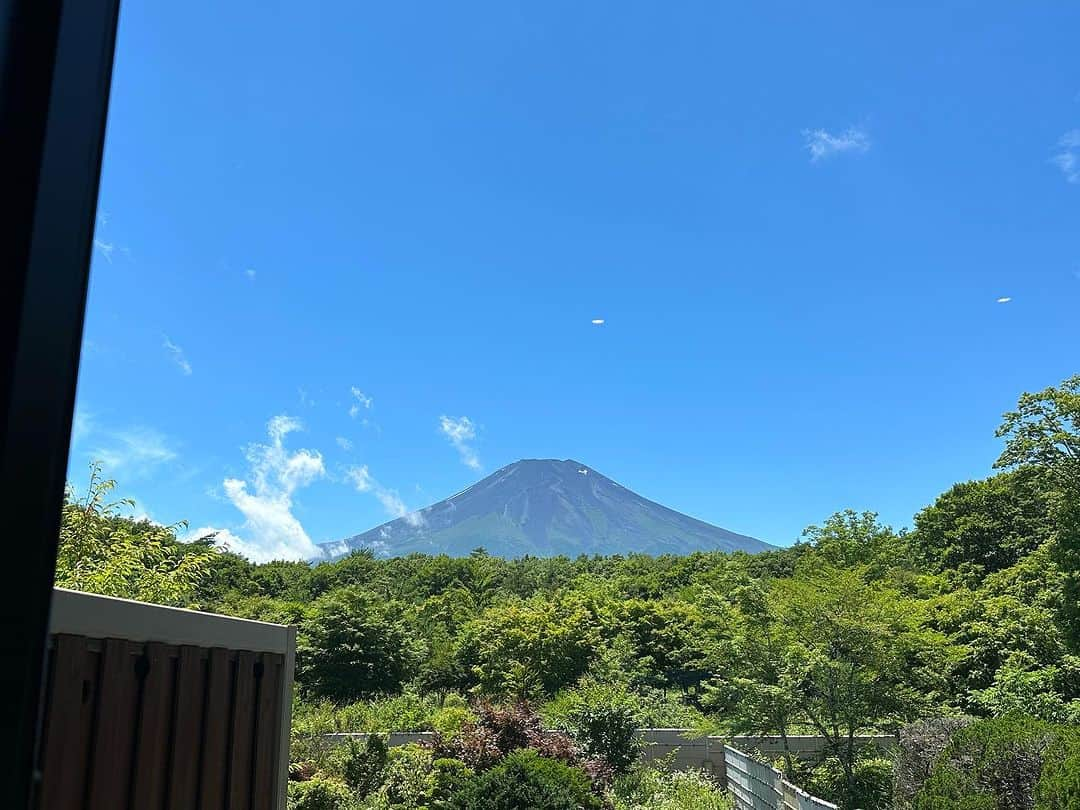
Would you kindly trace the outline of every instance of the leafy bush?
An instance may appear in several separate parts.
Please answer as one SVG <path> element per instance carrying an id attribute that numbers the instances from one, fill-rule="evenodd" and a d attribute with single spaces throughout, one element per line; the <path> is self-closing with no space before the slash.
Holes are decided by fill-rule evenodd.
<path id="1" fill-rule="evenodd" d="M 1036 810 L 1066 810 L 1080 806 L 1080 729 L 1069 728 L 1062 731 L 1057 741 L 1047 750 L 1042 773 L 1036 792 Z"/>
<path id="2" fill-rule="evenodd" d="M 1062 666 L 1041 666 L 1032 656 L 1025 654 L 1016 654 L 994 674 L 993 684 L 989 688 L 973 692 L 973 703 L 981 710 L 993 716 L 1003 716 L 1013 714 L 1025 714 L 1048 722 L 1061 723 L 1075 722 L 1080 714 L 1080 700 L 1065 698 L 1062 681 L 1075 680 L 1076 658 L 1066 655 Z"/>
<path id="3" fill-rule="evenodd" d="M 412 692 L 406 692 L 401 695 L 340 705 L 328 700 L 313 701 L 298 699 L 294 701 L 292 725 L 292 749 L 294 760 L 311 759 L 322 762 L 328 757 L 335 746 L 323 739 L 322 735 L 341 732 L 386 734 L 392 731 L 427 731 L 432 729 L 439 710 L 434 696 L 422 696 Z"/>
<path id="4" fill-rule="evenodd" d="M 374 792 L 382 785 L 389 758 L 386 744 L 380 735 L 371 734 L 363 744 L 354 739 L 350 739 L 342 746 L 341 761 L 341 775 L 346 783 L 355 793 L 357 797 L 362 798 Z"/>
<path id="5" fill-rule="evenodd" d="M 347 785 L 337 780 L 317 776 L 307 781 L 289 783 L 287 803 L 288 810 L 352 810 L 355 806 L 352 794 Z"/>
<path id="6" fill-rule="evenodd" d="M 481 725 L 473 723 L 468 725 L 459 733 L 449 737 L 438 736 L 433 746 L 435 757 L 459 759 L 471 768 L 478 771 L 485 771 L 495 766 L 504 757 L 504 752 L 500 750 L 495 733 Z"/>
<path id="7" fill-rule="evenodd" d="M 932 773 L 936 761 L 949 744 L 954 733 L 972 722 L 971 718 L 936 718 L 911 724 L 900 729 L 894 765 L 893 790 L 893 810 L 912 810 L 914 799 Z"/>
<path id="8" fill-rule="evenodd" d="M 533 748 L 548 757 L 577 765 L 579 752 L 573 740 L 560 733 L 544 732 L 539 716 L 527 701 L 501 706 L 481 701 L 475 708 L 475 720 L 465 724 L 459 733 L 450 736 L 440 735 L 434 744 L 435 756 L 460 759 L 476 771 L 484 771 L 493 767 L 506 755 L 518 749 Z"/>
<path id="9" fill-rule="evenodd" d="M 724 788 L 705 773 L 698 771 L 672 772 L 651 767 L 641 767 L 633 770 L 616 781 L 613 792 L 615 810 L 730 810 L 732 803 Z"/>
<path id="10" fill-rule="evenodd" d="M 893 779 L 893 761 L 882 758 L 868 758 L 856 761 L 851 786 L 851 792 L 843 806 L 857 807 L 861 810 L 892 810 L 891 794 Z M 842 767 L 836 759 L 831 758 L 817 765 L 811 772 L 810 779 L 801 785 L 808 792 L 820 798 L 838 803 L 845 800 L 845 782 Z"/>
<path id="11" fill-rule="evenodd" d="M 464 790 L 475 776 L 475 772 L 460 760 L 444 758 L 434 760 L 432 767 L 435 782 L 431 806 L 432 810 L 450 810 L 455 795 Z"/>
<path id="12" fill-rule="evenodd" d="M 466 787 L 454 796 L 451 806 L 455 810 L 604 810 L 604 801 L 592 792 L 589 779 L 582 770 L 541 756 L 535 750 L 517 750 L 494 768 L 473 778 Z"/>
<path id="13" fill-rule="evenodd" d="M 468 724 L 476 722 L 477 716 L 460 696 L 451 693 L 445 700 L 443 706 L 436 710 L 430 717 L 431 728 L 436 732 L 445 736 L 450 736 L 459 732 Z"/>
<path id="14" fill-rule="evenodd" d="M 408 745 L 393 749 L 389 755 L 384 781 L 378 792 L 392 810 L 413 810 L 427 805 L 435 793 L 436 780 L 432 767 L 432 756 L 430 750 L 417 745 Z"/>
<path id="15" fill-rule="evenodd" d="M 199 587 L 207 578 L 217 556 L 212 539 L 186 544 L 177 543 L 176 532 L 183 524 L 166 527 L 146 520 L 137 520 L 121 515 L 122 510 L 134 508 L 134 501 L 127 499 L 110 500 L 117 482 L 103 478 L 101 462 L 90 464 L 90 477 L 84 498 L 78 500 L 71 485 L 66 488 L 57 552 L 55 583 L 59 587 L 167 605 L 184 605 L 195 596 Z"/>
<path id="16" fill-rule="evenodd" d="M 643 745 L 637 731 L 640 724 L 637 708 L 637 697 L 623 685 L 599 682 L 586 678 L 577 688 L 561 693 L 559 701 L 552 707 L 551 714 L 559 725 L 571 733 L 589 757 L 598 757 L 607 762 L 617 774 L 624 772 L 639 758 Z"/>
<path id="17" fill-rule="evenodd" d="M 914 801 L 914 810 L 945 810 L 949 808 L 989 808 L 1006 807 L 1012 810 L 1032 810 L 1035 806 L 1035 791 L 1040 779 L 1045 753 L 1061 734 L 1054 726 L 1031 718 L 1013 716 L 979 721 L 957 732 L 938 760 L 933 771 Z"/>

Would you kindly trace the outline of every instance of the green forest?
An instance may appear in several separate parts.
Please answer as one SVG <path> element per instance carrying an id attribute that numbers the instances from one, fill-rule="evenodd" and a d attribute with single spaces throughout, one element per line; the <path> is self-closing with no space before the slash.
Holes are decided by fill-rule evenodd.
<path id="1" fill-rule="evenodd" d="M 320 808 L 722 808 L 728 801 L 707 776 L 638 766 L 633 728 L 683 727 L 714 734 L 820 735 L 828 740 L 828 758 L 812 767 L 785 755 L 775 763 L 805 789 L 848 808 L 1080 808 L 1080 470 L 1080 378 L 1079 374 L 1045 390 L 1024 394 L 1000 422 L 1001 457 L 987 460 L 987 478 L 954 484 L 914 516 L 910 529 L 884 526 L 875 513 L 844 510 L 823 518 L 789 548 L 760 554 L 499 559 L 478 548 L 467 558 L 415 555 L 383 560 L 364 550 L 336 562 L 253 564 L 206 538 L 188 545 L 176 542 L 177 528 L 130 520 L 98 468 L 65 501 L 56 585 L 298 626 L 299 630 L 290 802 L 296 810 Z M 320 733 L 336 731 L 439 731 L 435 748 L 386 749 L 376 737 L 366 745 L 324 746 Z M 888 758 L 856 745 L 856 736 L 908 728 L 926 746 Z M 539 735 L 539 728 L 562 729 L 564 735 Z"/>

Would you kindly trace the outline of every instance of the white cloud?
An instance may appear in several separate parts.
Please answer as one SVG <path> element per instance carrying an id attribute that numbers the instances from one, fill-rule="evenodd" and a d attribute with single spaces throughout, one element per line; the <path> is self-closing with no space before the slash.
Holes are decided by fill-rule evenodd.
<path id="1" fill-rule="evenodd" d="M 103 436 L 104 442 L 88 453 L 91 457 L 100 461 L 108 474 L 127 479 L 143 477 L 150 474 L 155 468 L 176 458 L 177 454 L 170 441 L 161 433 L 153 429 L 144 427 L 135 427 L 122 430 L 112 431 Z M 83 429 L 89 429 L 93 425 L 84 425 Z"/>
<path id="2" fill-rule="evenodd" d="M 321 547 L 326 557 L 332 557 L 341 556 L 349 554 L 351 550 L 347 541 L 344 540 L 333 543 L 326 544 Z"/>
<path id="3" fill-rule="evenodd" d="M 253 268 L 249 268 L 244 271 L 245 276 L 250 280 L 254 281 L 257 275 L 256 270 L 252 269 Z"/>
<path id="4" fill-rule="evenodd" d="M 271 444 L 252 444 L 246 451 L 251 482 L 234 478 L 224 479 L 223 486 L 226 497 L 245 516 L 244 533 L 250 538 L 245 541 L 233 536 L 235 541 L 243 545 L 244 555 L 257 562 L 279 559 L 299 560 L 317 558 L 322 552 L 310 538 L 292 511 L 294 493 L 326 474 L 321 454 L 316 451 L 302 449 L 292 452 L 284 447 L 284 440 L 291 433 L 302 429 L 301 421 L 286 415 L 278 415 L 269 420 L 267 429 Z"/>
<path id="5" fill-rule="evenodd" d="M 353 442 L 347 438 L 342 436 L 338 436 L 335 440 L 339 447 L 346 451 L 351 451 L 353 448 Z"/>
<path id="6" fill-rule="evenodd" d="M 172 342 L 168 336 L 164 336 L 163 347 L 167 349 L 184 375 L 190 376 L 192 373 L 192 368 L 190 362 L 188 361 L 182 348 Z"/>
<path id="7" fill-rule="evenodd" d="M 1054 155 L 1051 160 L 1062 172 L 1068 183 L 1080 183 L 1080 129 L 1074 129 L 1064 134 L 1058 141 L 1058 146 L 1061 151 Z"/>
<path id="8" fill-rule="evenodd" d="M 367 465 L 350 467 L 346 471 L 346 477 L 354 486 L 358 492 L 373 494 L 380 502 L 387 513 L 395 518 L 403 518 L 410 526 L 417 527 L 424 525 L 425 521 L 421 513 L 414 511 L 410 511 L 396 490 L 389 489 L 380 484 L 371 474 Z"/>
<path id="9" fill-rule="evenodd" d="M 1012 298 L 1010 297 L 999 297 L 996 301 L 996 303 L 1001 304 L 1005 304 L 1011 302 Z"/>
<path id="10" fill-rule="evenodd" d="M 77 405 L 73 418 L 71 437 L 71 444 L 76 445 L 92 433 L 96 427 L 93 415 L 80 406 Z"/>
<path id="11" fill-rule="evenodd" d="M 810 153 L 812 163 L 840 154 L 848 152 L 857 153 L 864 153 L 870 149 L 870 142 L 868 134 L 860 128 L 851 127 L 841 133 L 834 135 L 823 129 L 809 130 L 803 130 L 803 135 L 805 139 L 805 147 Z"/>
<path id="12" fill-rule="evenodd" d="M 110 263 L 112 263 L 112 256 L 115 249 L 115 245 L 98 238 L 93 239 L 93 247 L 99 251 L 106 260 Z"/>
<path id="13" fill-rule="evenodd" d="M 592 319 L 591 323 L 594 325 L 602 325 L 605 323 L 605 319 L 599 318 L 594 318 L 596 319 Z"/>
<path id="14" fill-rule="evenodd" d="M 280 556 L 266 555 L 264 549 L 260 546 L 252 543 L 237 535 L 230 530 L 211 526 L 204 526 L 188 533 L 182 537 L 178 537 L 179 542 L 188 543 L 203 539 L 213 534 L 213 543 L 218 547 L 245 557 L 250 560 L 257 562 L 266 562 L 276 559 L 284 559 Z"/>
<path id="15" fill-rule="evenodd" d="M 481 465 L 475 450 L 470 444 L 477 436 L 475 424 L 466 416 L 456 419 L 443 415 L 440 419 L 440 430 L 457 450 L 463 464 L 474 470 L 480 469 Z"/>
<path id="16" fill-rule="evenodd" d="M 368 492 L 372 490 L 374 481 L 367 466 L 365 465 L 358 467 L 350 467 L 346 472 L 346 476 L 354 485 L 358 492 Z"/>
<path id="17" fill-rule="evenodd" d="M 366 395 L 357 386 L 352 386 L 350 390 L 352 397 L 357 401 L 349 408 L 349 416 L 355 418 L 360 413 L 361 408 L 369 410 L 373 407 L 373 398 Z"/>

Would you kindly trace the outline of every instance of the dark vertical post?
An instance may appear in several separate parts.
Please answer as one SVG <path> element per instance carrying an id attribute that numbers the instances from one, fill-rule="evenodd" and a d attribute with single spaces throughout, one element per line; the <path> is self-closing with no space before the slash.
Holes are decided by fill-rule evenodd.
<path id="1" fill-rule="evenodd" d="M 119 0 L 0 0 L 0 185 L 4 194 L 4 234 L 0 242 L 0 513 L 5 517 L 4 567 L 10 574 L 0 592 L 0 676 L 5 700 L 0 701 L 0 783 L 4 784 L 5 806 L 27 808 L 32 790 L 32 769 L 51 588 L 77 374 Z"/>

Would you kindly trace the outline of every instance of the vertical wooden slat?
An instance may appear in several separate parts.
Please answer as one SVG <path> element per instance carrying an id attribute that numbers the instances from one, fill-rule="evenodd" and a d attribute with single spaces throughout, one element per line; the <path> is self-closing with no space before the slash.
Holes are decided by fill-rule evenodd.
<path id="1" fill-rule="evenodd" d="M 55 636 L 56 648 L 53 660 L 52 689 L 48 714 L 41 791 L 41 810 L 74 810 L 82 807 L 85 794 L 94 710 L 97 693 L 97 655 L 90 652 L 85 638 L 63 634 Z"/>
<path id="2" fill-rule="evenodd" d="M 252 765 L 256 689 L 254 668 L 255 654 L 248 651 L 242 651 L 237 654 L 232 712 L 232 725 L 231 738 L 232 746 L 229 773 L 228 810 L 249 810 L 251 791 Z"/>
<path id="3" fill-rule="evenodd" d="M 252 790 L 252 810 L 274 810 L 277 787 L 278 747 L 280 736 L 281 706 L 281 679 L 283 674 L 284 656 L 264 652 L 261 656 L 263 671 L 259 687 L 259 698 L 256 716 L 254 780 Z"/>
<path id="4" fill-rule="evenodd" d="M 125 810 L 128 798 L 139 693 L 136 663 L 141 646 L 121 639 L 107 639 L 103 642 L 98 720 L 93 741 L 94 765 L 90 777 L 88 810 Z"/>
<path id="5" fill-rule="evenodd" d="M 134 773 L 133 810 L 155 810 L 164 804 L 172 732 L 171 728 L 176 648 L 156 643 L 147 643 L 146 648 L 147 669 L 143 687 L 142 710 L 138 729 Z"/>
<path id="6" fill-rule="evenodd" d="M 199 810 L 225 810 L 229 751 L 227 749 L 231 717 L 232 665 L 228 649 L 214 648 L 209 652 L 207 688 L 200 766 L 201 778 L 200 799 Z"/>
<path id="7" fill-rule="evenodd" d="M 199 756 L 201 744 L 201 728 L 203 721 L 203 700 L 206 683 L 206 660 L 203 651 L 196 647 L 182 646 L 179 651 L 174 712 L 175 718 L 175 731 L 171 748 L 172 765 L 167 807 L 171 810 L 191 810 L 195 807 L 199 772 Z"/>

